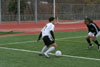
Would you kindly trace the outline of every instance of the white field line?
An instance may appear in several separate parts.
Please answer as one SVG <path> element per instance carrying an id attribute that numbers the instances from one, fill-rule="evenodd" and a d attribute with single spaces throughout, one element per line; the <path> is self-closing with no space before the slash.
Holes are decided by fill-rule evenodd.
<path id="1" fill-rule="evenodd" d="M 18 42 L 10 43 L 0 44 L 0 45 L 4 45 L 15 44 L 20 44 L 25 43 L 29 43 L 33 42 L 33 43 L 38 41 L 25 41 L 23 42 Z M 57 39 L 55 40 L 60 40 L 69 39 L 80 38 L 85 36 L 77 36 L 79 37 L 74 37 L 62 38 Z"/>
<path id="2" fill-rule="evenodd" d="M 70 39 L 81 38 L 86 36 L 76 36 L 78 37 L 73 37 L 63 38 L 55 39 L 58 40 Z"/>
<path id="3" fill-rule="evenodd" d="M 0 45 L 4 45 L 15 44 L 19 44 L 26 43 L 35 42 L 37 41 L 25 41 L 23 42 L 18 42 L 10 43 L 0 44 Z"/>
<path id="4" fill-rule="evenodd" d="M 24 52 L 33 53 L 41 53 L 38 51 L 27 50 L 21 49 L 10 48 L 4 47 L 0 47 L 0 49 L 3 49 L 16 51 Z M 100 59 L 94 58 L 83 57 L 77 56 L 66 55 L 62 55 L 63 57 L 67 57 L 80 59 L 89 60 L 96 61 L 100 61 Z M 56 54 L 50 53 L 48 54 L 53 55 L 54 55 Z"/>

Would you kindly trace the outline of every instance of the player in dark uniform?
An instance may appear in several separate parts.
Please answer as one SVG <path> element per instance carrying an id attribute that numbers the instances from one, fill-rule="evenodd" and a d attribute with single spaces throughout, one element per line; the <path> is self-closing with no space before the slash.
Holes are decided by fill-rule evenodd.
<path id="1" fill-rule="evenodd" d="M 96 45 L 97 44 L 99 52 L 100 50 L 100 45 L 96 39 L 96 36 L 97 38 L 100 34 L 100 30 L 98 26 L 89 18 L 85 18 L 84 24 L 85 23 L 88 29 L 88 34 L 86 38 L 87 42 L 88 42 L 89 46 L 88 48 L 92 48 L 93 46 L 90 40 L 91 37 L 93 41 Z"/>

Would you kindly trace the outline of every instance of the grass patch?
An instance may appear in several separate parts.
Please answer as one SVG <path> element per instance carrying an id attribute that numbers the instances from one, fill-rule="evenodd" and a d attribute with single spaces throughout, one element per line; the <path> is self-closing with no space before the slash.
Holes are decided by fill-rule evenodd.
<path id="1" fill-rule="evenodd" d="M 82 59 L 70 57 L 58 57 L 60 58 L 50 55 L 51 59 L 50 57 L 49 59 L 44 57 L 45 56 L 38 56 L 38 53 L 30 52 L 28 51 L 41 51 L 42 47 L 43 49 L 44 44 L 42 40 L 41 41 L 37 43 L 38 42 L 33 42 L 36 41 L 39 34 L 35 34 L 37 35 L 26 35 L 7 37 L 0 37 L 0 48 L 1 46 L 0 51 L 0 67 L 100 67 L 100 61 L 85 59 Z M 90 49 L 86 49 L 88 48 L 88 45 L 86 41 L 84 36 L 86 36 L 88 32 L 86 31 L 77 31 L 75 32 L 65 32 L 55 33 L 55 38 L 60 40 L 56 40 L 56 42 L 58 46 L 58 48 L 54 51 L 51 53 L 55 53 L 56 50 L 61 50 L 63 55 L 80 56 L 80 57 L 95 58 L 100 59 L 100 52 L 98 52 L 97 45 L 93 43 L 94 47 Z M 100 42 L 100 38 L 98 36 L 97 40 Z M 2 47 L 7 48 L 11 48 L 9 49 L 3 49 Z M 24 51 L 21 51 L 21 49 L 24 49 Z"/>

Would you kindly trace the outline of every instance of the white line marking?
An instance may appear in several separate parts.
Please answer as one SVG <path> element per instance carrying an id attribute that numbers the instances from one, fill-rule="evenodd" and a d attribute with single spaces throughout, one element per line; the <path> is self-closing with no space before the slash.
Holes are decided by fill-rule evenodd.
<path id="1" fill-rule="evenodd" d="M 28 52 L 39 53 L 41 52 L 38 51 L 34 51 L 21 49 L 10 48 L 4 47 L 0 47 L 0 49 L 4 49 L 17 51 Z"/>
<path id="2" fill-rule="evenodd" d="M 26 43 L 35 42 L 37 41 L 26 41 L 24 42 L 18 42 L 10 43 L 0 44 L 0 45 L 4 45 L 15 44 L 19 44 Z"/>
<path id="3" fill-rule="evenodd" d="M 79 36 L 77 37 L 73 37 L 63 38 L 55 39 L 57 40 L 68 39 L 80 38 L 84 37 L 86 36 Z"/>
<path id="4" fill-rule="evenodd" d="M 33 43 L 38 41 L 26 41 L 24 42 L 18 42 L 10 43 L 0 44 L 1 45 L 6 45 L 13 44 L 17 44 L 28 43 L 33 42 Z M 69 39 L 80 38 L 85 36 L 77 36 L 79 37 L 74 37 L 62 38 L 57 39 L 55 40 L 60 40 Z"/>
<path id="5" fill-rule="evenodd" d="M 83 57 L 77 56 L 65 55 L 61 55 L 64 57 L 76 58 L 80 59 L 91 60 L 100 61 L 100 59 L 94 58 Z M 50 53 L 48 54 L 54 55 L 56 54 Z"/>
<path id="6" fill-rule="evenodd" d="M 0 49 L 3 49 L 16 51 L 26 52 L 35 53 L 41 53 L 38 51 L 34 51 L 30 50 L 20 49 L 10 48 L 4 47 L 0 47 Z M 100 61 L 100 59 L 94 58 L 83 57 L 77 56 L 66 55 L 62 55 L 63 57 L 67 57 L 80 59 L 89 60 Z M 48 54 L 53 55 L 54 55 L 56 54 L 50 53 Z"/>

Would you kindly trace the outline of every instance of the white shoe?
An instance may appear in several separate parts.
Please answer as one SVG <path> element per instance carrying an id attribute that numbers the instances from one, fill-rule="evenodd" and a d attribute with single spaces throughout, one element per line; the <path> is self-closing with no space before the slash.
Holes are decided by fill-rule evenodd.
<path id="1" fill-rule="evenodd" d="M 49 58 L 48 54 L 46 53 L 43 54 L 48 58 Z"/>
<path id="2" fill-rule="evenodd" d="M 90 46 L 88 46 L 88 48 L 92 48 L 94 46 L 92 45 Z"/>

